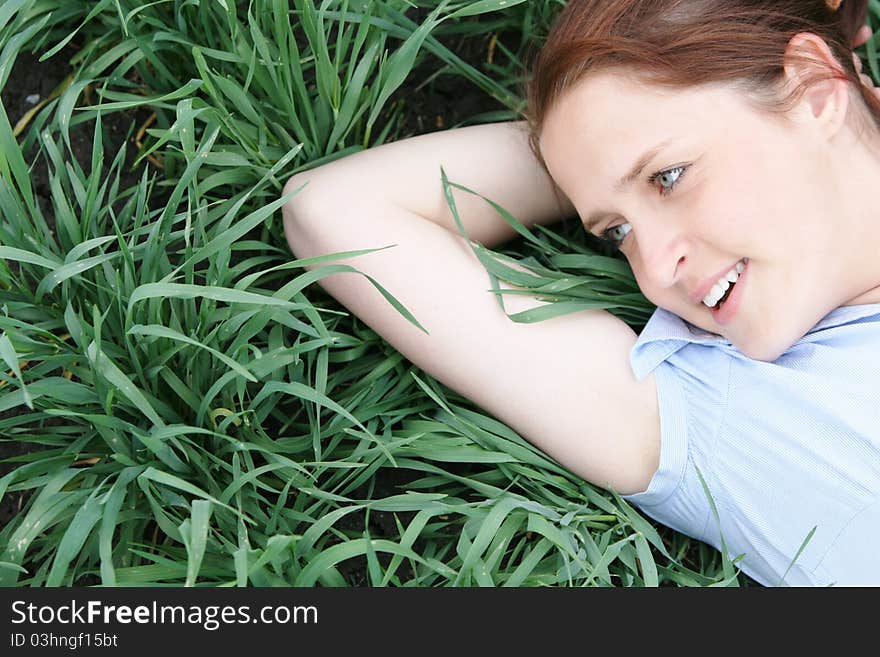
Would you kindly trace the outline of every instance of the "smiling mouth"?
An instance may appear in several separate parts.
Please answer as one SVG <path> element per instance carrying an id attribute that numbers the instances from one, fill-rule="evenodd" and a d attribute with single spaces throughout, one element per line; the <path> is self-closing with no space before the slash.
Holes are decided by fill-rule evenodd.
<path id="1" fill-rule="evenodd" d="M 734 288 L 739 281 L 740 277 L 748 264 L 748 258 L 743 258 L 726 274 L 717 281 L 703 299 L 702 302 L 706 307 L 715 312 L 721 309 L 724 303 L 730 296 Z"/>

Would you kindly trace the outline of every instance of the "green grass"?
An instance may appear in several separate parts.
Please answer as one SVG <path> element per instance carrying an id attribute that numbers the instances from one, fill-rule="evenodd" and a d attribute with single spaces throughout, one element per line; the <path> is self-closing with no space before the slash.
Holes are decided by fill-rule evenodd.
<path id="1" fill-rule="evenodd" d="M 398 137 L 407 106 L 400 87 L 421 66 L 461 79 L 494 99 L 500 110 L 472 120 L 513 119 L 521 108 L 522 59 L 562 5 L 560 1 L 440 3 L 279 0 L 188 2 L 8 0 L 0 5 L 0 87 L 19 52 L 34 52 L 51 62 L 66 45 L 75 44 L 74 76 L 16 137 L 5 111 L 0 112 L 0 399 L 2 441 L 24 441 L 34 446 L 0 482 L 0 499 L 27 492 L 22 511 L 0 531 L 0 585 L 223 585 L 563 586 L 742 585 L 750 582 L 716 551 L 649 522 L 617 496 L 587 485 L 530 446 L 514 432 L 420 371 L 324 293 L 315 283 L 343 266 L 306 270 L 314 261 L 293 261 L 280 225 L 281 187 L 297 171 Z M 478 252 L 491 273 L 553 299 L 550 314 L 590 307 L 607 308 L 638 328 L 652 311 L 621 260 L 597 251 L 571 226 L 525 232 L 502 253 Z M 133 133 L 155 111 L 138 158 L 142 173 L 133 182 L 125 153 L 106 150 L 105 122 L 117 112 L 128 118 Z M 480 39 L 488 33 L 505 34 L 492 63 L 468 64 L 446 46 L 453 38 Z M 30 179 L 37 166 L 48 167 L 52 209 L 41 209 Z M 80 163 L 73 154 L 72 131 L 92 136 L 91 157 Z M 504 266 L 507 257 L 528 265 L 534 275 L 522 275 Z M 516 317 L 538 322 L 546 314 Z M 868 65 L 877 73 L 872 45 Z"/>

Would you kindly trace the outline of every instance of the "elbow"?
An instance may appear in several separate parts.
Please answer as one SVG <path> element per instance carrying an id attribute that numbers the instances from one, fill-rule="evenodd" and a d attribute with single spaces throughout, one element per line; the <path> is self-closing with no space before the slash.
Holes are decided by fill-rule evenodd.
<path id="1" fill-rule="evenodd" d="M 291 213 L 301 198 L 306 184 L 306 180 L 301 173 L 290 177 L 283 188 L 282 197 L 289 197 L 283 206 L 283 210 L 285 218 Z"/>
<path id="2" fill-rule="evenodd" d="M 292 176 L 285 184 L 283 190 L 284 196 L 289 196 L 282 207 L 282 220 L 285 237 L 292 254 L 298 259 L 312 258 L 325 252 L 318 246 L 326 241 L 326 217 L 333 212 L 334 205 L 328 187 L 320 183 L 313 172 L 304 172 Z"/>
<path id="3" fill-rule="evenodd" d="M 292 252 L 295 256 L 301 256 L 304 238 L 304 220 L 307 215 L 303 202 L 303 193 L 307 186 L 302 174 L 296 174 L 287 181 L 283 189 L 283 197 L 289 196 L 282 207 L 282 220 L 285 237 Z"/>
<path id="4" fill-rule="evenodd" d="M 283 188 L 282 197 L 289 197 L 282 207 L 283 225 L 286 234 L 289 240 L 292 233 L 294 233 L 301 222 L 306 213 L 303 202 L 303 195 L 308 187 L 307 180 L 302 173 L 293 176 L 287 181 Z"/>
<path id="5" fill-rule="evenodd" d="M 308 176 L 302 172 L 294 175 L 289 178 L 283 188 L 283 195 L 294 194 L 291 200 L 292 200 L 301 194 L 301 188 L 306 184 Z"/>

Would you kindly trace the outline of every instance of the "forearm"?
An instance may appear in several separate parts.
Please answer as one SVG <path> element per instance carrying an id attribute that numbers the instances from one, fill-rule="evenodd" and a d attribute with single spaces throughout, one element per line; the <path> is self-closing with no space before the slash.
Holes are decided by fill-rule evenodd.
<path id="1" fill-rule="evenodd" d="M 550 224 L 575 213 L 568 199 L 558 189 L 530 151 L 525 123 L 509 122 L 455 129 L 409 138 L 364 151 L 297 175 L 286 188 L 288 192 L 308 182 L 300 195 L 325 195 L 325 201 L 336 199 L 361 206 L 390 203 L 426 218 L 454 232 L 458 230 L 443 193 L 440 170 L 442 165 L 449 180 L 478 192 L 502 206 L 525 225 Z M 515 237 L 515 233 L 495 210 L 479 197 L 456 189 L 454 195 L 460 218 L 471 239 L 491 247 Z"/>

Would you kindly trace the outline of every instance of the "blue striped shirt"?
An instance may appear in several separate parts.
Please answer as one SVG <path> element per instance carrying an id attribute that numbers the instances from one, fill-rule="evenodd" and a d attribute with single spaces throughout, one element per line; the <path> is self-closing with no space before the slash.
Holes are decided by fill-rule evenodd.
<path id="1" fill-rule="evenodd" d="M 653 519 L 722 550 L 722 544 L 746 574 L 764 585 L 880 585 L 880 304 L 837 307 L 774 362 L 757 361 L 744 356 L 725 338 L 705 331 L 664 310 L 657 309 L 631 351 L 631 365 L 638 381 L 655 373 L 661 421 L 661 463 L 646 492 L 624 496 Z"/>

